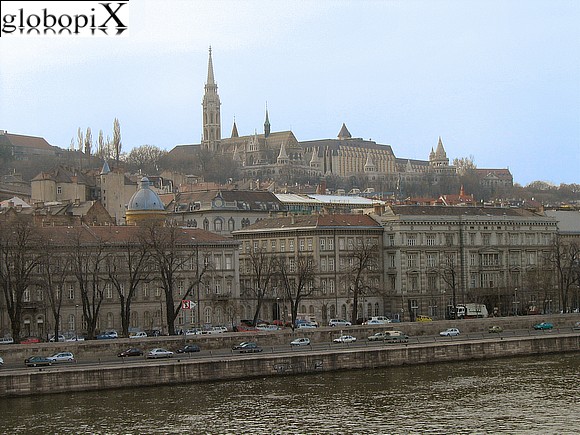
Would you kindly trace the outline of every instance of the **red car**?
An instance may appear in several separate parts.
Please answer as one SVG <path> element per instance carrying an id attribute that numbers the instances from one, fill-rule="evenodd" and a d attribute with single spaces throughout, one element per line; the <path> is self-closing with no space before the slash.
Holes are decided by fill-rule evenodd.
<path id="1" fill-rule="evenodd" d="M 29 337 L 20 341 L 21 344 L 31 344 L 40 343 L 41 341 L 41 339 L 37 337 Z"/>

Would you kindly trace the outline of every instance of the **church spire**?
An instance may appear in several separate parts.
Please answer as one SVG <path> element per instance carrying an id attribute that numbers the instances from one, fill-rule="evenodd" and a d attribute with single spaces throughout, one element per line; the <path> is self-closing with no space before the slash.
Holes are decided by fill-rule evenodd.
<path id="1" fill-rule="evenodd" d="M 217 151 L 219 147 L 221 136 L 220 100 L 217 91 L 217 85 L 215 82 L 213 70 L 212 50 L 210 45 L 209 49 L 208 72 L 207 81 L 205 85 L 205 92 L 202 104 L 203 110 L 202 148 L 213 151 Z"/>
<path id="2" fill-rule="evenodd" d="M 239 136 L 237 127 L 235 119 L 235 116 L 234 118 L 233 127 L 232 129 L 231 138 L 238 138 Z"/>
<path id="3" fill-rule="evenodd" d="M 270 134 L 270 123 L 268 113 L 267 102 L 266 105 L 266 112 L 264 126 L 264 135 L 267 139 Z"/>
<path id="4" fill-rule="evenodd" d="M 209 53 L 208 70 L 206 85 L 215 85 L 212 57 L 212 50 L 210 45 L 209 49 Z"/>

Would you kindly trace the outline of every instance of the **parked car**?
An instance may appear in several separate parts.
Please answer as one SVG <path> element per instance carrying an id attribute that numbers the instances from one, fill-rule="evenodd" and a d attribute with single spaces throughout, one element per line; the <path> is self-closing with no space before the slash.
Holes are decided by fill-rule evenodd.
<path id="1" fill-rule="evenodd" d="M 124 357 L 139 356 L 143 356 L 144 353 L 143 352 L 140 348 L 129 348 L 124 351 L 120 352 L 118 355 L 118 357 Z"/>
<path id="2" fill-rule="evenodd" d="M 262 352 L 263 349 L 254 342 L 247 342 L 240 348 L 237 350 L 241 353 L 253 353 Z"/>
<path id="3" fill-rule="evenodd" d="M 51 366 L 53 362 L 49 358 L 42 356 L 31 356 L 33 357 L 26 358 L 25 361 L 25 365 L 29 367 L 46 366 Z"/>
<path id="4" fill-rule="evenodd" d="M 449 328 L 445 330 L 440 332 L 439 335 L 442 336 L 456 336 L 460 335 L 460 330 L 457 328 Z"/>
<path id="5" fill-rule="evenodd" d="M 427 322 L 432 321 L 432 318 L 428 316 L 422 315 L 417 315 L 415 321 L 420 322 Z"/>
<path id="6" fill-rule="evenodd" d="M 105 331 L 104 333 L 97 335 L 96 339 L 114 339 L 118 338 L 118 334 L 116 331 L 112 330 L 108 331 Z"/>
<path id="7" fill-rule="evenodd" d="M 75 360 L 74 356 L 72 352 L 64 351 L 65 352 L 60 352 L 53 355 L 47 358 L 50 360 L 54 363 L 71 362 L 75 362 Z"/>
<path id="8" fill-rule="evenodd" d="M 85 341 L 85 338 L 81 336 L 73 336 L 66 339 L 67 343 L 68 342 Z"/>
<path id="9" fill-rule="evenodd" d="M 13 338 L 11 337 L 4 337 L 0 338 L 0 345 L 3 344 L 13 344 L 14 342 Z"/>
<path id="10" fill-rule="evenodd" d="M 64 342 L 66 341 L 66 337 L 63 335 L 59 334 L 58 336 L 58 340 L 55 340 L 55 338 L 54 334 L 51 334 L 49 338 L 49 342 L 53 342 L 57 341 L 60 342 Z"/>
<path id="11" fill-rule="evenodd" d="M 536 324 L 532 327 L 536 330 L 550 330 L 553 328 L 553 324 L 548 322 L 543 322 Z"/>
<path id="12" fill-rule="evenodd" d="M 388 318 L 384 316 L 374 316 L 370 318 L 372 319 L 366 320 L 368 321 L 363 322 L 363 325 L 374 325 L 387 324 L 393 322 Z"/>
<path id="13" fill-rule="evenodd" d="M 580 331 L 580 321 L 576 322 L 575 323 L 573 327 L 573 330 L 578 331 Z"/>
<path id="14" fill-rule="evenodd" d="M 174 354 L 174 352 L 167 350 L 163 348 L 156 348 L 151 350 L 147 353 L 147 354 L 146 358 L 150 359 L 163 358 L 171 358 Z"/>
<path id="15" fill-rule="evenodd" d="M 300 323 L 297 325 L 297 329 L 313 329 L 317 328 L 317 325 L 313 323 L 309 322 L 303 322 L 305 323 Z"/>
<path id="16" fill-rule="evenodd" d="M 183 347 L 176 350 L 177 353 L 187 353 L 200 352 L 200 350 L 201 350 L 199 346 L 195 344 L 184 345 Z"/>
<path id="17" fill-rule="evenodd" d="M 339 337 L 334 339 L 333 342 L 336 343 L 351 343 L 356 341 L 357 340 L 356 337 L 355 337 L 351 335 L 343 335 Z"/>
<path id="18" fill-rule="evenodd" d="M 138 331 L 140 332 L 135 332 L 129 335 L 129 338 L 138 339 L 142 338 L 146 338 L 148 336 L 146 332 L 142 331 Z"/>
<path id="19" fill-rule="evenodd" d="M 270 332 L 280 330 L 280 327 L 276 325 L 272 324 L 258 324 L 256 327 L 257 330 L 262 331 Z"/>
<path id="20" fill-rule="evenodd" d="M 21 344 L 34 344 L 42 342 L 42 341 L 40 338 L 36 337 L 28 337 L 20 341 Z"/>
<path id="21" fill-rule="evenodd" d="M 497 325 L 493 325 L 489 327 L 488 330 L 489 333 L 499 333 L 503 332 L 503 328 L 501 326 Z"/>
<path id="22" fill-rule="evenodd" d="M 292 346 L 307 346 L 311 344 L 310 338 L 302 337 L 301 338 L 297 338 L 291 341 L 290 344 Z"/>
<path id="23" fill-rule="evenodd" d="M 345 327 L 348 326 L 352 326 L 352 323 L 346 320 L 342 319 L 330 319 L 328 323 L 329 326 L 333 327 L 337 326 L 341 326 Z"/>
<path id="24" fill-rule="evenodd" d="M 3 361 L 2 357 L 0 357 L 0 368 L 4 363 L 4 359 Z"/>

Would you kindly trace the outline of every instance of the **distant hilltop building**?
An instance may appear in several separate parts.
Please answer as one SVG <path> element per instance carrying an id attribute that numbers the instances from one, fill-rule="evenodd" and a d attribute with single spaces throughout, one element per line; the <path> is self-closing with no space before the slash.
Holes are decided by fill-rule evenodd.
<path id="1" fill-rule="evenodd" d="M 263 131 L 241 136 L 234 118 L 230 137 L 222 137 L 221 104 L 213 66 L 212 52 L 210 47 L 207 76 L 202 103 L 202 139 L 200 144 L 182 145 L 177 146 L 168 154 L 174 158 L 184 158 L 191 155 L 194 150 L 202 148 L 230 157 L 239 164 L 243 177 L 247 179 L 275 180 L 288 175 L 317 178 L 328 176 L 336 176 L 345 178 L 355 176 L 370 182 L 383 182 L 386 188 L 397 190 L 402 183 L 427 181 L 436 184 L 445 178 L 457 178 L 457 170 L 449 161 L 441 137 L 439 137 L 436 147 L 431 149 L 428 160 L 420 160 L 396 157 L 390 145 L 379 144 L 371 140 L 366 140 L 352 136 L 344 122 L 336 138 L 298 141 L 292 131 L 272 131 L 268 109 L 266 106 Z M 510 171 L 506 169 L 500 178 L 509 184 L 511 176 L 507 177 Z M 491 185 L 494 181 L 490 180 L 486 184 Z"/>

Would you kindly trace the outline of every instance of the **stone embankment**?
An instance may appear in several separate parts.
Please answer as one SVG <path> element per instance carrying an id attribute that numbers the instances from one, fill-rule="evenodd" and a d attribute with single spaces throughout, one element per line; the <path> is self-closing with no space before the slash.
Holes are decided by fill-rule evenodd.
<path id="1" fill-rule="evenodd" d="M 173 359 L 155 362 L 143 361 L 128 364 L 109 364 L 68 367 L 62 370 L 38 368 L 0 374 L 0 397 L 22 396 L 77 391 L 89 391 L 159 385 L 166 385 L 257 377 L 289 375 L 345 370 L 379 368 L 412 364 L 439 363 L 470 360 L 580 351 L 580 334 L 571 332 L 554 334 L 545 334 L 522 337 L 498 337 L 476 340 L 451 339 L 444 341 L 410 343 L 401 345 L 388 345 L 377 347 L 355 347 L 343 346 L 339 349 L 294 351 L 279 353 L 264 352 L 260 354 L 214 357 Z"/>

